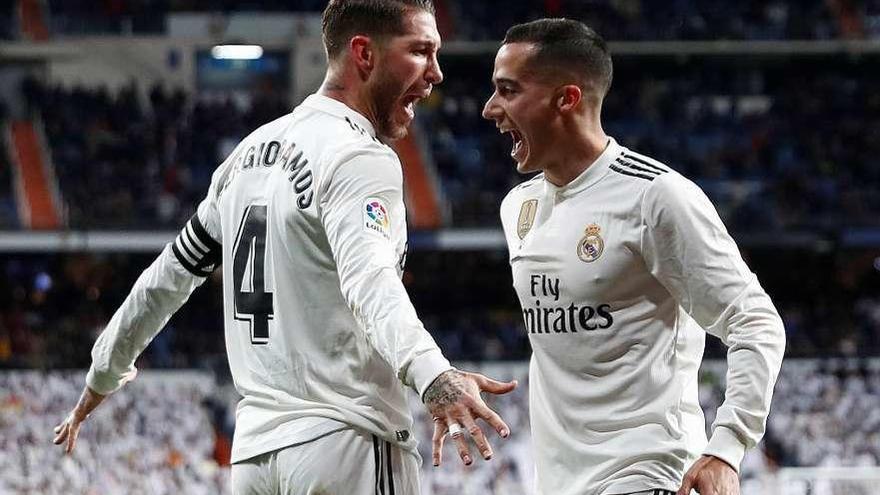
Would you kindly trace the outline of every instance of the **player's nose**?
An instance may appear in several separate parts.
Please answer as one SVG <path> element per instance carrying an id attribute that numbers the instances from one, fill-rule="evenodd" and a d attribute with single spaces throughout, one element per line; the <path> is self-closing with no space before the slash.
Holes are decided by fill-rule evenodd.
<path id="1" fill-rule="evenodd" d="M 484 119 L 493 120 L 499 120 L 499 111 L 497 104 L 495 103 L 496 93 L 493 93 L 490 97 L 486 102 L 483 109 L 481 114 Z"/>
<path id="2" fill-rule="evenodd" d="M 443 80 L 444 77 L 437 58 L 435 54 L 432 57 L 425 75 L 425 80 L 431 84 L 434 85 L 440 84 Z"/>

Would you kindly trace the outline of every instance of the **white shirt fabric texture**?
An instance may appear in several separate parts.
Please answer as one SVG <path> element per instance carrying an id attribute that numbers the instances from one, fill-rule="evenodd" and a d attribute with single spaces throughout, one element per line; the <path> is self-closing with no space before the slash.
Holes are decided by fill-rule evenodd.
<path id="1" fill-rule="evenodd" d="M 291 113 L 265 125 L 246 137 L 216 170 L 207 195 L 181 233 L 142 274 L 93 347 L 87 385 L 103 395 L 114 391 L 135 375 L 134 360 L 199 284 L 218 266 L 222 265 L 226 348 L 233 380 L 242 397 L 237 408 L 232 457 L 233 463 L 352 426 L 374 434 L 409 451 L 417 452 L 402 382 L 422 395 L 433 379 L 452 368 L 418 318 L 401 281 L 407 243 L 401 164 L 394 151 L 378 140 L 369 120 L 338 100 L 312 94 Z"/>
<path id="2" fill-rule="evenodd" d="M 530 415 L 539 493 L 546 495 L 606 495 L 657 489 L 677 490 L 687 469 L 702 453 L 717 456 L 738 469 L 746 448 L 755 446 L 764 433 L 772 392 L 781 364 L 785 342 L 784 327 L 774 305 L 744 261 L 711 203 L 699 187 L 662 163 L 629 150 L 610 139 L 605 151 L 579 177 L 559 188 L 540 175 L 514 188 L 502 202 L 501 212 L 513 278 L 533 351 L 530 363 Z M 707 331 L 728 345 L 727 390 L 707 443 L 704 417 L 698 401 L 698 373 Z"/>

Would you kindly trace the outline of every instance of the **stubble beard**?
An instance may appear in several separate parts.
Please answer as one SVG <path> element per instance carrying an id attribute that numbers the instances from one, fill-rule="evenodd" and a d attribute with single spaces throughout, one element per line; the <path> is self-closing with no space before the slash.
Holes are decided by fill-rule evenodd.
<path id="1" fill-rule="evenodd" d="M 407 126 L 396 123 L 393 118 L 398 101 L 403 93 L 401 86 L 392 76 L 380 76 L 382 77 L 376 84 L 373 94 L 373 98 L 375 109 L 377 132 L 383 138 L 389 140 L 395 140 L 400 139 L 406 136 L 408 131 Z"/>

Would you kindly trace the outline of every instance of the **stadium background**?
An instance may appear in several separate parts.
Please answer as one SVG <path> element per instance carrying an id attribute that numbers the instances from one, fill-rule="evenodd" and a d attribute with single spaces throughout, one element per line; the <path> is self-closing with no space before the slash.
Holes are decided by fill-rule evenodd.
<path id="1" fill-rule="evenodd" d="M 437 0 L 445 81 L 419 109 L 411 138 L 397 146 L 405 166 L 411 237 L 405 282 L 418 311 L 448 356 L 467 367 L 521 380 L 520 390 L 493 402 L 515 431 L 510 441 L 496 441 L 496 459 L 464 469 L 449 450 L 443 468 L 424 467 L 424 494 L 528 494 L 532 475 L 528 430 L 526 361 L 530 352 L 510 279 L 496 208 L 508 188 L 520 181 L 509 159 L 510 142 L 478 114 L 489 93 L 493 54 L 510 24 L 548 15 L 581 18 L 612 42 L 616 77 L 604 111 L 605 129 L 625 145 L 662 160 L 697 182 L 707 191 L 785 320 L 788 346 L 764 441 L 743 462 L 743 494 L 827 495 L 875 493 L 880 476 L 880 141 L 880 3 L 876 0 L 729 1 L 555 0 L 513 2 Z M 319 16 L 325 1 L 169 0 L 17 0 L 0 2 L 0 352 L 0 494 L 215 493 L 228 491 L 228 453 L 235 394 L 229 380 L 222 335 L 220 279 L 214 275 L 200 288 L 137 362 L 142 375 L 106 402 L 84 429 L 75 455 L 65 457 L 51 442 L 51 429 L 73 405 L 81 389 L 92 343 L 136 278 L 191 213 L 206 191 L 211 172 L 235 143 L 256 126 L 285 113 L 320 83 L 323 68 Z M 723 393 L 724 347 L 710 336 L 701 378 L 701 399 L 710 421 Z M 265 50 L 258 60 L 230 60 L 211 56 L 214 45 L 256 43 Z M 428 421 L 414 403 L 424 458 L 428 456 Z"/>

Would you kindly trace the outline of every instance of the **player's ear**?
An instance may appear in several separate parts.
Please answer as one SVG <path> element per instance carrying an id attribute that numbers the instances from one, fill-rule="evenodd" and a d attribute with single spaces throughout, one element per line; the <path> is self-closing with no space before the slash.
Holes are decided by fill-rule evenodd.
<path id="1" fill-rule="evenodd" d="M 575 109 L 583 98 L 583 92 L 579 86 L 573 84 L 569 84 L 560 87 L 557 91 L 556 105 L 559 110 L 563 112 L 568 112 Z"/>
<path id="2" fill-rule="evenodd" d="M 375 45 L 369 36 L 357 35 L 351 38 L 349 44 L 349 54 L 358 70 L 358 73 L 365 77 L 369 76 L 375 66 L 376 56 Z"/>

